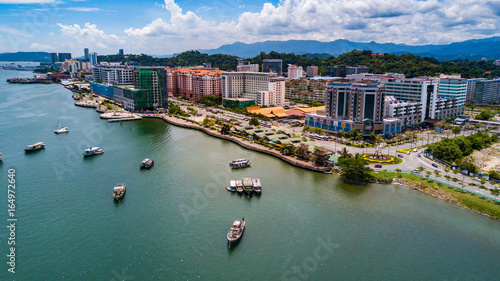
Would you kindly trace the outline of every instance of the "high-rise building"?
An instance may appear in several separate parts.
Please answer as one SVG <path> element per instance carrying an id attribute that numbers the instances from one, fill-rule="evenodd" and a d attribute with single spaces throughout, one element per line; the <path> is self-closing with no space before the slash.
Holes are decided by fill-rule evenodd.
<path id="1" fill-rule="evenodd" d="M 318 75 L 318 66 L 317 66 L 312 65 L 307 67 L 307 76 L 309 77 L 313 77 Z"/>
<path id="2" fill-rule="evenodd" d="M 124 54 L 124 53 L 123 49 L 119 49 L 118 55 L 121 56 L 125 55 Z"/>
<path id="3" fill-rule="evenodd" d="M 97 64 L 98 64 L 97 55 L 96 51 L 95 53 L 94 51 L 92 54 L 91 52 L 89 59 L 91 66 L 93 66 Z"/>
<path id="4" fill-rule="evenodd" d="M 257 64 L 251 64 L 250 61 L 248 61 L 238 60 L 237 71 L 238 72 L 259 72 L 259 65 Z"/>
<path id="5" fill-rule="evenodd" d="M 438 97 L 443 98 L 456 98 L 460 106 L 464 107 L 466 98 L 467 88 L 467 79 L 463 78 L 440 78 L 439 80 L 438 93 Z"/>
<path id="6" fill-rule="evenodd" d="M 58 63 L 58 58 L 57 53 L 50 53 L 51 62 L 51 66 L 54 68 L 56 64 L 57 61 Z"/>
<path id="7" fill-rule="evenodd" d="M 476 83 L 479 81 L 485 81 L 488 79 L 486 78 L 473 78 L 471 79 L 467 79 L 467 87 L 466 98 L 466 102 L 473 102 L 475 101 L 476 89 Z"/>
<path id="8" fill-rule="evenodd" d="M 88 48 L 84 48 L 84 59 L 85 61 L 89 61 L 89 50 Z"/>
<path id="9" fill-rule="evenodd" d="M 59 61 L 58 59 L 59 62 L 63 62 L 68 59 L 68 60 L 72 58 L 71 53 L 58 53 L 58 57 Z"/>
<path id="10" fill-rule="evenodd" d="M 221 76 L 224 71 L 216 70 L 196 69 L 185 68 L 181 69 L 166 69 L 167 88 L 167 92 L 175 96 L 181 96 L 186 99 L 194 101 L 200 101 L 203 97 L 212 95 L 221 96 L 222 94 L 222 80 Z"/>
<path id="11" fill-rule="evenodd" d="M 369 71 L 368 67 L 364 66 L 352 66 L 336 65 L 334 66 L 327 66 L 325 72 L 326 76 L 337 77 L 345 77 L 348 75 L 366 73 L 370 72 Z"/>
<path id="12" fill-rule="evenodd" d="M 275 73 L 279 76 L 283 75 L 282 74 L 282 60 L 280 59 L 263 59 L 262 72 L 271 72 Z"/>
<path id="13" fill-rule="evenodd" d="M 94 65 L 92 69 L 93 75 L 95 81 L 101 81 L 105 84 L 115 84 L 119 85 L 128 84 L 135 84 L 135 76 L 134 69 L 128 66 L 122 65 L 118 63 L 102 63 Z"/>
<path id="14" fill-rule="evenodd" d="M 485 104 L 489 102 L 500 102 L 500 79 L 496 79 L 494 80 L 485 80 L 476 82 L 475 91 L 475 97 L 474 104 Z"/>
<path id="15" fill-rule="evenodd" d="M 246 98 L 255 100 L 258 105 L 271 105 L 280 106 L 284 105 L 285 97 L 285 80 L 283 77 L 279 77 L 274 73 L 242 72 L 227 72 L 222 74 L 222 95 L 224 99 L 231 98 Z"/>
<path id="16" fill-rule="evenodd" d="M 298 66 L 289 64 L 288 67 L 288 79 L 299 79 L 301 78 L 303 74 L 303 70 L 302 66 Z"/>

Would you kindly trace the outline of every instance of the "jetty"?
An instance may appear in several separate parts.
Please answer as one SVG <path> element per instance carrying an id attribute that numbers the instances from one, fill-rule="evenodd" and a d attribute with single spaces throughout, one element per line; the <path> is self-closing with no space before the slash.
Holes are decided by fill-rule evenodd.
<path id="1" fill-rule="evenodd" d="M 134 121 L 138 120 L 142 120 L 143 118 L 139 116 L 135 117 L 121 118 L 110 119 L 106 120 L 110 123 L 117 122 Z"/>

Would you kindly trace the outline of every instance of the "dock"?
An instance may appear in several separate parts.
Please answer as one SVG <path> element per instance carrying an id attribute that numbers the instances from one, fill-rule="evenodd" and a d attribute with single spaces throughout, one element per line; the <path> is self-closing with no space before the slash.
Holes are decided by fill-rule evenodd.
<path id="1" fill-rule="evenodd" d="M 144 118 L 140 117 L 130 117 L 128 118 L 120 118 L 110 119 L 106 120 L 110 123 L 115 122 L 119 122 L 132 121 L 141 120 Z"/>

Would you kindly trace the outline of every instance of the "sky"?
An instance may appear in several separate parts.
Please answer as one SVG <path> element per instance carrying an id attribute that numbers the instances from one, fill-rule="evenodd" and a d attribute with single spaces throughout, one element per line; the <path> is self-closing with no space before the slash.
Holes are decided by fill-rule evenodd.
<path id="1" fill-rule="evenodd" d="M 271 40 L 308 40 L 329 41 L 344 39 L 360 42 L 401 43 L 410 45 L 441 44 L 496 36 L 500 36 L 500 0 L 268 0 L 215 0 L 211 1 L 191 0 L 140 1 L 106 0 L 0 0 L 0 52 L 35 51 L 60 52 L 71 52 L 74 57 L 82 56 L 84 47 L 100 54 L 116 54 L 120 48 L 127 54 L 166 55 L 194 49 L 210 49 L 236 42 L 250 43 Z"/>

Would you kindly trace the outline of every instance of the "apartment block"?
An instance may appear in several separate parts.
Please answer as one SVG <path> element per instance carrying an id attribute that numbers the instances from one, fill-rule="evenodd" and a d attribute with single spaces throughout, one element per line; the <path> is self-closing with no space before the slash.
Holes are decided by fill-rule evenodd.
<path id="1" fill-rule="evenodd" d="M 282 77 L 278 77 L 277 74 L 271 73 L 239 72 L 228 72 L 222 74 L 222 95 L 224 99 L 239 98 L 243 98 L 254 99 L 258 105 L 274 105 L 279 106 L 284 105 L 285 95 L 285 79 Z"/>
<path id="2" fill-rule="evenodd" d="M 467 79 L 463 78 L 440 78 L 439 81 L 438 93 L 438 97 L 443 98 L 456 98 L 460 106 L 464 107 L 466 98 L 467 90 Z"/>
<path id="3" fill-rule="evenodd" d="M 474 104 L 485 104 L 489 102 L 500 102 L 500 79 L 496 79 L 494 80 L 485 80 L 476 82 L 475 91 L 475 95 Z"/>
<path id="4" fill-rule="evenodd" d="M 205 96 L 215 95 L 220 96 L 222 95 L 222 80 L 221 76 L 224 71 L 199 69 L 182 68 L 182 69 L 166 69 L 168 93 L 177 96 L 181 96 L 186 99 L 194 101 L 200 101 Z"/>
<path id="5" fill-rule="evenodd" d="M 485 81 L 488 79 L 486 78 L 473 78 L 471 79 L 467 79 L 467 85 L 466 98 L 466 102 L 473 102 L 475 101 L 476 91 L 476 83 L 479 81 Z"/>
<path id="6" fill-rule="evenodd" d="M 125 84 L 135 84 L 134 68 L 124 65 L 120 63 L 108 63 L 104 62 L 100 64 L 93 65 L 92 71 L 93 75 L 95 81 L 101 82 L 107 84 L 116 84 L 120 85 Z M 94 52 L 91 56 L 91 60 L 90 64 L 92 64 Z"/>

